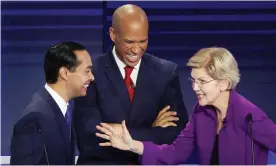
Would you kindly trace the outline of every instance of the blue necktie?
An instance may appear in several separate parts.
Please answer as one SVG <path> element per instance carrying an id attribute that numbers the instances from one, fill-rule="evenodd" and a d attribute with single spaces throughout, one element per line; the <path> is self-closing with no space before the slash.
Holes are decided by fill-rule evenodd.
<path id="1" fill-rule="evenodd" d="M 71 137 L 71 127 L 72 115 L 72 111 L 69 105 L 67 108 L 67 110 L 65 116 L 66 121 L 69 129 L 69 134 L 70 132 L 69 137 L 70 139 Z"/>

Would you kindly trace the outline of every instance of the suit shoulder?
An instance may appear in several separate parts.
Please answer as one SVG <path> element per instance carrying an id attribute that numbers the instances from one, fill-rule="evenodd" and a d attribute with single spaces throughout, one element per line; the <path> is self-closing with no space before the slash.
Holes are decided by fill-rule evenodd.
<path id="1" fill-rule="evenodd" d="M 108 58 L 108 53 L 109 55 L 108 51 L 107 53 L 102 54 L 96 58 L 95 59 L 93 62 L 93 68 L 97 68 L 96 69 L 100 67 L 103 67 L 105 63 L 107 58 Z"/>
<path id="2" fill-rule="evenodd" d="M 48 110 L 48 106 L 49 107 L 47 102 L 43 99 L 39 93 L 37 93 L 39 92 L 35 93 L 30 101 L 26 106 L 24 109 L 23 114 L 22 112 L 22 117 L 28 114 L 33 113 L 40 113 L 44 111 L 44 110 Z"/>
<path id="3" fill-rule="evenodd" d="M 154 66 L 158 71 L 165 72 L 170 72 L 168 73 L 174 72 L 175 68 L 176 70 L 177 65 L 176 63 L 160 58 L 150 54 L 147 53 L 143 56 L 146 56 L 150 65 Z"/>
<path id="4" fill-rule="evenodd" d="M 23 129 L 31 125 L 36 124 L 41 124 L 44 120 L 42 113 L 38 112 L 30 112 L 26 114 L 19 119 L 14 126 L 14 132 L 19 132 Z"/>
<path id="5" fill-rule="evenodd" d="M 44 98 L 41 96 L 39 92 L 38 92 L 36 93 L 35 93 L 30 101 L 26 106 L 23 111 L 20 117 L 18 123 L 17 121 L 17 126 L 19 126 L 34 122 L 35 121 L 43 121 L 44 118 L 45 120 L 45 116 L 51 109 L 51 108 Z"/>
<path id="6" fill-rule="evenodd" d="M 236 108 L 235 110 L 237 110 L 236 114 L 240 114 L 242 117 L 246 117 L 248 113 L 252 114 L 253 120 L 255 119 L 256 120 L 261 119 L 265 117 L 266 118 L 267 116 L 265 112 L 260 108 L 248 99 L 241 95 L 235 92 L 236 94 L 234 95 L 237 95 L 236 98 L 232 104 L 234 104 Z"/>
<path id="7" fill-rule="evenodd" d="M 24 109 L 19 119 L 15 125 L 14 127 L 15 131 L 17 129 L 22 129 L 22 127 L 27 126 L 31 124 L 37 124 L 41 125 L 45 122 L 47 121 L 49 113 L 51 109 L 51 108 L 45 99 L 41 96 L 39 92 L 38 92 L 34 94 L 31 100 Z"/>
<path id="8" fill-rule="evenodd" d="M 261 119 L 265 117 L 267 117 L 266 113 L 259 107 L 249 100 L 245 98 L 244 97 L 243 105 L 245 110 L 247 110 L 246 113 L 251 113 L 253 118 L 253 119 L 257 120 Z"/>

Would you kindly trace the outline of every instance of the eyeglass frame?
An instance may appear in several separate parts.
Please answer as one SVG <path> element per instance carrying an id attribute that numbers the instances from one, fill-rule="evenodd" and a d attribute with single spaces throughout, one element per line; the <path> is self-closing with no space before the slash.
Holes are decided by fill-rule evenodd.
<path id="1" fill-rule="evenodd" d="M 188 77 L 188 79 L 192 84 L 193 87 L 195 84 L 196 83 L 199 88 L 201 88 L 208 83 L 209 83 L 216 80 L 218 79 L 214 79 L 212 80 L 206 81 L 203 83 L 198 83 L 198 79 L 197 82 L 195 79 Z"/>

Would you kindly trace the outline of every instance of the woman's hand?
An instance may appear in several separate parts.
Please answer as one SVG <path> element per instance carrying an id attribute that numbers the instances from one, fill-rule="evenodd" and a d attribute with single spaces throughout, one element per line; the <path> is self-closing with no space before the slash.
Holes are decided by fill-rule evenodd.
<path id="1" fill-rule="evenodd" d="M 122 129 L 122 132 L 119 132 L 113 128 L 109 125 L 105 123 L 101 123 L 101 124 L 96 126 L 96 128 L 102 132 L 104 134 L 98 133 L 96 133 L 96 136 L 105 139 L 109 141 L 107 142 L 98 144 L 101 146 L 109 146 L 122 150 L 131 150 L 131 145 L 132 147 L 133 140 L 127 129 L 125 124 L 125 120 L 124 120 L 121 125 Z"/>

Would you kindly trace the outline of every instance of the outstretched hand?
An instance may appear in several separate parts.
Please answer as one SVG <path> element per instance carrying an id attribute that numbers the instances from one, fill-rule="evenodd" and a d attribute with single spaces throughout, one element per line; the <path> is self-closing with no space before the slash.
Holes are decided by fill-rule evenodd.
<path id="1" fill-rule="evenodd" d="M 125 122 L 125 120 L 124 120 L 121 125 L 122 129 L 122 132 L 119 132 L 106 123 L 101 123 L 101 124 L 96 126 L 97 129 L 103 133 L 96 133 L 96 136 L 102 138 L 106 140 L 108 140 L 108 142 L 101 143 L 98 145 L 103 146 L 109 146 L 122 150 L 129 150 L 131 149 L 131 145 L 133 141 L 133 140 L 127 129 Z"/>

